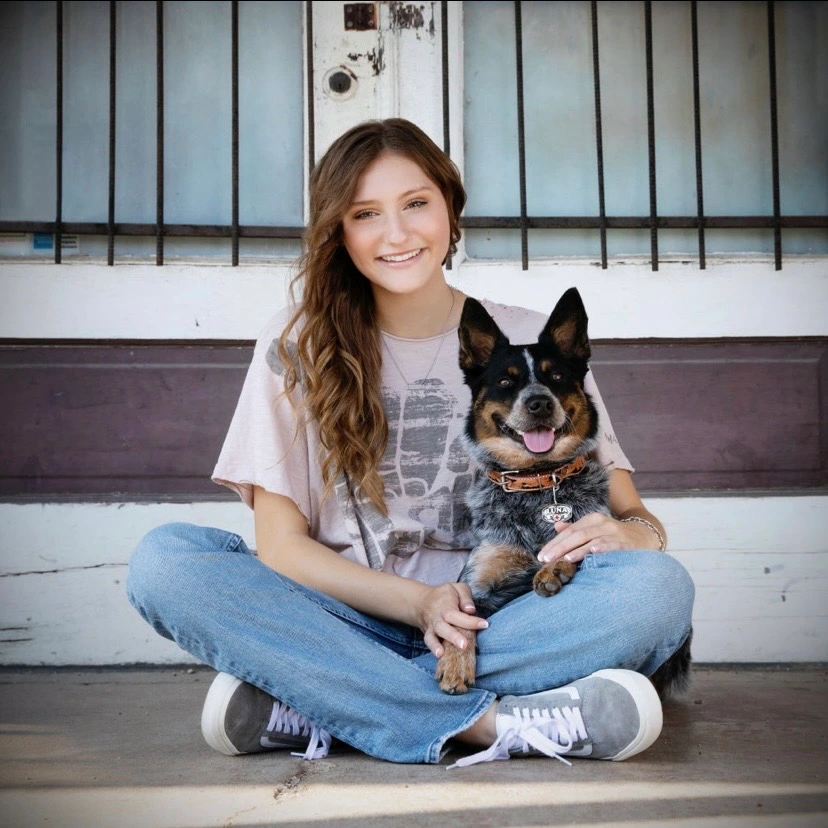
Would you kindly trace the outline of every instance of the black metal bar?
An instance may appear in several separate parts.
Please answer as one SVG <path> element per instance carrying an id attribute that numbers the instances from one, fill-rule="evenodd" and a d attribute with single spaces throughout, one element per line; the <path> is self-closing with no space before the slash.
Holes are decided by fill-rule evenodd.
<path id="1" fill-rule="evenodd" d="M 163 13 L 163 0 L 156 0 L 156 52 L 157 86 L 156 138 L 157 142 L 156 179 L 156 266 L 163 266 L 164 254 L 164 108 Z"/>
<path id="2" fill-rule="evenodd" d="M 231 225 L 170 224 L 164 226 L 164 237 L 227 238 L 231 232 Z M 304 231 L 304 227 L 262 226 L 252 225 L 248 226 L 240 225 L 239 234 L 241 238 L 300 239 Z M 14 232 L 19 233 L 47 232 L 51 234 L 54 230 L 54 223 L 49 221 L 0 221 L 0 233 Z M 91 236 L 106 236 L 108 229 L 107 222 L 79 222 L 75 223 L 63 223 L 63 232 L 69 234 Z M 153 237 L 156 233 L 158 225 L 151 223 L 115 223 L 113 227 L 115 235 L 137 237 Z"/>
<path id="3" fill-rule="evenodd" d="M 648 216 L 608 216 L 604 219 L 597 216 L 542 216 L 526 218 L 529 229 L 598 229 L 603 220 L 609 229 L 649 229 L 654 219 Z M 751 229 L 772 228 L 777 218 L 765 216 L 704 216 L 704 226 L 708 229 Z M 463 216 L 460 223 L 464 228 L 485 229 L 516 229 L 521 227 L 523 220 L 517 216 Z M 779 223 L 783 228 L 814 229 L 828 228 L 828 215 L 794 216 L 780 216 Z M 658 216 L 655 223 L 659 229 L 698 229 L 698 216 Z"/>
<path id="4" fill-rule="evenodd" d="M 307 136 L 308 144 L 308 169 L 311 173 L 315 165 L 315 116 L 314 93 L 314 70 L 313 51 L 314 47 L 313 32 L 313 19 L 312 0 L 306 0 L 306 68 L 307 80 L 308 132 Z"/>
<path id="5" fill-rule="evenodd" d="M 448 0 L 441 0 L 441 57 L 442 79 L 442 106 L 443 128 L 443 148 L 446 155 L 450 157 L 451 153 L 450 131 L 449 64 L 448 35 Z M 452 258 L 450 254 L 445 261 L 446 270 L 452 270 Z"/>
<path id="6" fill-rule="evenodd" d="M 115 187 L 116 151 L 116 6 L 115 0 L 110 0 L 110 32 L 109 75 L 109 172 L 108 195 L 107 262 L 109 266 L 114 266 L 114 253 Z"/>
<path id="7" fill-rule="evenodd" d="M 526 218 L 528 229 L 579 229 L 598 230 L 603 220 L 609 229 L 648 229 L 651 224 L 650 216 L 552 216 Z M 704 226 L 708 229 L 773 229 L 777 220 L 774 216 L 704 216 Z M 163 228 L 166 237 L 229 237 L 232 225 L 168 224 Z M 240 238 L 294 239 L 302 238 L 304 227 L 239 225 Z M 521 225 L 521 217 L 485 216 L 463 216 L 460 221 L 461 227 L 468 229 L 518 229 Z M 778 217 L 781 229 L 801 229 L 805 230 L 828 229 L 828 215 L 794 215 Z M 0 221 L 0 233 L 54 233 L 54 222 L 43 220 L 39 221 Z M 108 228 L 107 222 L 62 223 L 64 233 L 75 235 L 106 236 Z M 115 236 L 152 237 L 156 231 L 157 225 L 144 223 L 116 223 L 114 227 Z M 697 230 L 699 217 L 695 216 L 660 216 L 657 221 L 659 229 Z"/>
<path id="8" fill-rule="evenodd" d="M 597 0 L 592 0 L 591 9 L 594 95 L 596 130 L 596 141 L 599 209 L 599 227 L 601 254 L 601 269 L 607 269 L 607 248 L 605 190 L 604 173 L 602 131 L 599 49 Z"/>
<path id="9" fill-rule="evenodd" d="M 53 230 L 54 246 L 54 263 L 61 264 L 62 227 L 63 155 L 63 5 L 62 0 L 56 0 L 56 206 L 55 221 Z"/>
<path id="10" fill-rule="evenodd" d="M 775 17 L 774 0 L 768 0 L 767 5 L 768 33 L 768 49 L 770 100 L 771 134 L 773 203 L 775 270 L 782 270 L 781 230 L 779 222 L 780 210 L 779 154 L 778 141 L 777 102 L 775 39 Z"/>
<path id="11" fill-rule="evenodd" d="M 239 68 L 238 63 L 239 59 L 238 0 L 232 0 L 231 8 L 232 28 L 231 36 L 232 112 L 232 204 L 231 231 L 232 266 L 238 266 L 239 260 Z"/>
<path id="12" fill-rule="evenodd" d="M 441 33 L 442 87 L 443 146 L 446 155 L 451 156 L 450 132 L 449 89 L 449 61 L 448 38 L 448 0 L 441 0 Z"/>
<path id="13" fill-rule="evenodd" d="M 651 222 L 649 216 L 608 216 L 603 218 L 596 216 L 552 217 L 543 216 L 526 218 L 528 229 L 598 229 L 603 220 L 609 229 L 649 229 Z M 770 216 L 704 216 L 704 224 L 707 229 L 766 229 L 774 227 L 777 218 Z M 163 235 L 171 237 L 228 237 L 231 225 L 166 224 Z M 240 238 L 259 238 L 282 239 L 301 238 L 304 227 L 239 225 Z M 459 222 L 465 229 L 518 229 L 521 225 L 521 217 L 485 216 L 463 216 Z M 801 229 L 805 230 L 828 229 L 828 216 L 820 215 L 779 216 L 779 224 L 784 229 Z M 45 221 L 0 221 L 0 233 L 54 232 L 54 222 Z M 107 222 L 63 223 L 64 233 L 76 235 L 105 236 L 107 232 Z M 155 233 L 157 225 L 143 223 L 114 223 L 115 235 L 152 237 Z M 658 229 L 698 229 L 698 216 L 659 216 Z"/>
<path id="14" fill-rule="evenodd" d="M 516 71 L 517 93 L 518 147 L 519 163 L 521 253 L 523 270 L 528 270 L 528 237 L 525 154 L 524 106 L 523 83 L 522 29 L 522 15 L 521 0 L 515 0 Z"/>
<path id="15" fill-rule="evenodd" d="M 650 230 L 652 271 L 658 271 L 659 267 L 658 256 L 658 238 L 657 234 L 658 226 L 657 203 L 656 168 L 654 97 L 652 41 L 652 8 L 651 0 L 645 0 L 645 31 L 646 65 L 647 107 L 648 137 L 649 180 L 650 217 L 651 221 Z"/>
<path id="16" fill-rule="evenodd" d="M 699 60 L 698 53 L 698 35 L 697 4 L 696 0 L 691 0 L 691 40 L 693 72 L 694 128 L 697 207 L 698 227 L 699 261 L 700 269 L 706 269 L 705 229 L 704 220 L 703 177 L 700 108 Z"/>

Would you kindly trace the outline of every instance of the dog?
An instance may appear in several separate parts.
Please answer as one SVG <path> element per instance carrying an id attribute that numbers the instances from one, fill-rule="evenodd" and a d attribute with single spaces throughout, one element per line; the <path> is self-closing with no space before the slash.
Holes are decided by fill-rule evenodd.
<path id="1" fill-rule="evenodd" d="M 471 297 L 466 299 L 459 327 L 459 364 L 472 396 L 464 433 L 466 447 L 479 468 L 466 497 L 475 545 L 458 579 L 468 584 L 479 616 L 488 617 L 510 601 L 532 590 L 542 597 L 553 596 L 576 575 L 577 565 L 562 559 L 541 564 L 536 553 L 555 536 L 555 521 L 573 522 L 592 512 L 609 515 L 609 471 L 597 457 L 598 413 L 584 385 L 591 353 L 586 310 L 576 287 L 563 293 L 540 333 L 536 344 L 512 345 L 482 305 Z M 465 649 L 446 641 L 435 674 L 442 690 L 451 694 L 465 693 L 475 680 L 476 658 L 476 633 L 464 630 Z M 689 641 L 651 678 L 663 699 L 685 688 L 690 661 Z"/>

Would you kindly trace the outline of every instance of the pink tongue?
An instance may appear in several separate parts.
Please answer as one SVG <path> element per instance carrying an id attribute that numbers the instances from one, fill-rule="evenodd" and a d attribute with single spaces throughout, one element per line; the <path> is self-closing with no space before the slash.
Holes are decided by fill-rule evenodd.
<path id="1" fill-rule="evenodd" d="M 524 432 L 523 437 L 524 443 L 528 450 L 534 453 L 543 453 L 547 452 L 552 448 L 555 438 L 555 430 L 542 428 Z"/>

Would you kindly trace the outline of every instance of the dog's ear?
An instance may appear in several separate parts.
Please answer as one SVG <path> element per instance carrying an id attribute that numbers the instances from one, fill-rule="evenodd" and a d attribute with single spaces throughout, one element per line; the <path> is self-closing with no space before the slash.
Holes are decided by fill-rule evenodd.
<path id="1" fill-rule="evenodd" d="M 486 366 L 497 344 L 508 344 L 508 340 L 495 322 L 480 302 L 468 296 L 464 304 L 458 332 L 460 342 L 459 361 L 461 369 L 466 373 Z"/>
<path id="2" fill-rule="evenodd" d="M 551 339 L 565 356 L 589 362 L 591 354 L 591 349 L 588 336 L 588 318 L 580 294 L 576 288 L 572 287 L 562 295 L 551 314 L 540 336 L 541 341 L 544 337 Z"/>

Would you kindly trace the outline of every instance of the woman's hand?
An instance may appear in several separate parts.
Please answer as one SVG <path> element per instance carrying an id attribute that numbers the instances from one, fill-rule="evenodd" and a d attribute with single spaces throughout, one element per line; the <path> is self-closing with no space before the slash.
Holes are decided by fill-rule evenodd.
<path id="1" fill-rule="evenodd" d="M 474 615 L 476 611 L 469 586 L 461 581 L 430 587 L 423 591 L 417 610 L 418 624 L 424 635 L 424 641 L 436 658 L 440 658 L 444 653 L 443 641 L 450 641 L 463 650 L 467 645 L 467 638 L 457 630 L 482 630 L 489 626 L 487 621 Z"/>
<path id="2" fill-rule="evenodd" d="M 576 563 L 582 561 L 586 554 L 635 549 L 658 549 L 658 540 L 653 532 L 646 525 L 636 522 L 624 522 L 600 513 L 591 513 L 573 523 L 555 523 L 557 535 L 539 551 L 538 560 L 542 562 L 554 561 L 560 558 Z"/>
<path id="3" fill-rule="evenodd" d="M 620 519 L 599 513 L 590 513 L 572 524 L 564 523 L 555 524 L 557 535 L 538 552 L 538 559 L 543 563 L 563 558 L 574 563 L 580 562 L 587 554 L 629 549 L 663 549 L 662 540 L 666 539 L 665 527 L 644 506 L 628 471 L 615 468 L 610 475 L 609 488 L 609 510 Z M 652 524 L 655 530 L 637 521 L 624 522 L 624 518 L 640 518 Z"/>

